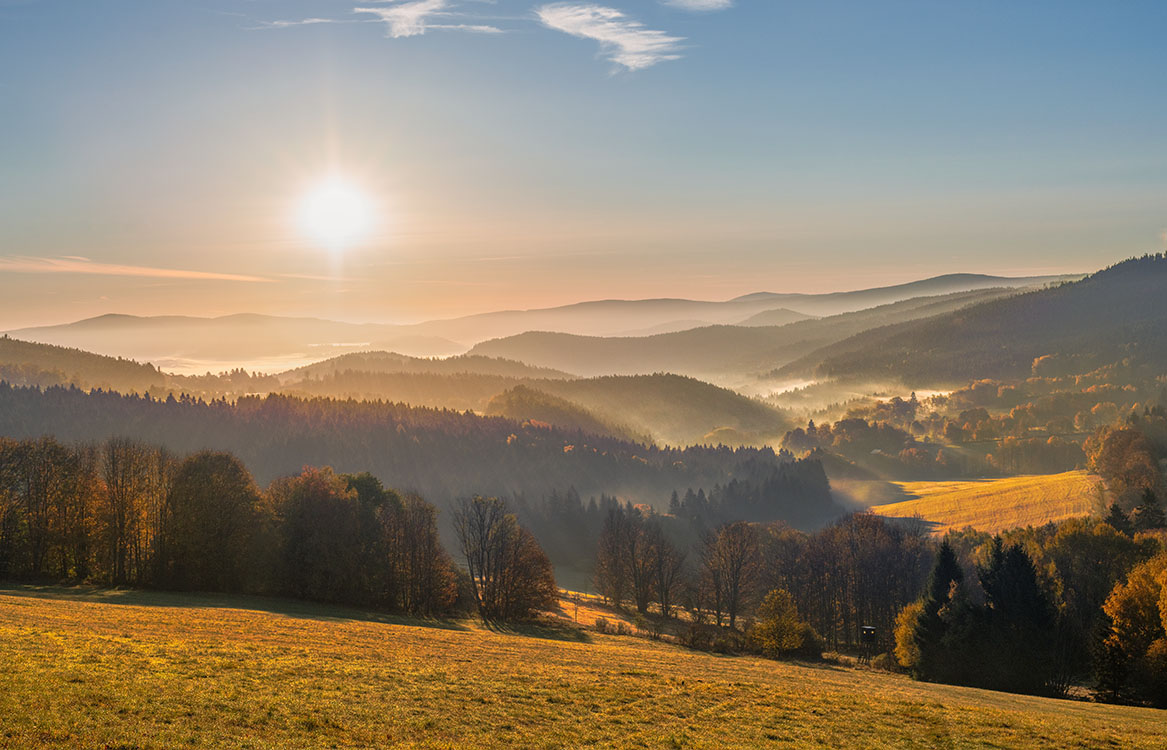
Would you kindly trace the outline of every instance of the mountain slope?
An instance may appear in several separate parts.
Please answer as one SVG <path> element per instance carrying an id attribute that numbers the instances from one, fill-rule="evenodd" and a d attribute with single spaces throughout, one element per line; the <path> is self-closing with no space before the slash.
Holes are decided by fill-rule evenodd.
<path id="1" fill-rule="evenodd" d="M 642 374 L 668 372 L 715 380 L 727 375 L 753 374 L 774 369 L 826 345 L 871 328 L 902 322 L 961 308 L 974 302 L 1015 294 L 1015 290 L 998 288 L 907 300 L 862 311 L 796 322 L 781 326 L 716 326 L 645 337 L 588 337 L 548 332 L 531 332 L 478 344 L 469 353 L 518 360 L 534 365 L 564 370 L 587 376 L 609 374 Z"/>
<path id="2" fill-rule="evenodd" d="M 705 442 L 705 436 L 721 428 L 728 428 L 742 438 L 733 442 L 753 444 L 775 443 L 792 426 L 788 416 L 774 407 L 745 397 L 735 392 L 693 378 L 667 374 L 634 376 L 608 376 L 567 381 L 543 381 L 536 387 L 581 406 L 607 423 L 625 425 L 636 431 L 649 433 L 656 441 L 672 445 L 687 445 Z"/>
<path id="3" fill-rule="evenodd" d="M 576 430 L 597 435 L 603 435 L 640 442 L 648 442 L 644 437 L 631 434 L 628 430 L 603 421 L 587 410 L 565 399 L 522 385 L 495 395 L 487 405 L 485 412 L 488 416 L 501 416 L 521 422 L 531 421 L 555 426 L 565 430 Z"/>
<path id="4" fill-rule="evenodd" d="M 818 377 L 896 378 L 912 386 L 958 384 L 981 378 L 1019 378 L 1031 374 L 1036 358 L 1050 356 L 1045 365 L 1069 372 L 1082 372 L 1129 357 L 1157 367 L 1167 366 L 1167 257 L 1156 255 L 1125 261 L 1077 282 L 988 302 L 927 319 L 870 331 L 820 351 L 785 370 L 786 374 L 811 373 Z"/>
<path id="5" fill-rule="evenodd" d="M 574 377 L 568 373 L 546 368 L 535 367 L 518 361 L 474 355 L 459 355 L 442 358 L 421 358 L 384 351 L 370 351 L 345 354 L 278 374 L 281 382 L 292 382 L 307 378 L 318 378 L 348 371 L 364 373 L 455 374 L 466 374 L 500 376 L 514 378 L 541 378 L 556 379 Z"/>
<path id="6" fill-rule="evenodd" d="M 745 326 L 779 326 L 812 318 L 811 316 L 784 308 L 775 308 L 755 314 L 741 321 L 736 325 Z"/>
<path id="7" fill-rule="evenodd" d="M 0 436 L 22 438 L 51 434 L 63 441 L 98 441 L 113 437 L 129 437 L 185 454 L 209 448 L 230 451 L 243 460 L 261 483 L 299 472 L 303 466 L 329 465 L 341 472 L 370 471 L 391 486 L 418 492 L 439 506 L 454 499 L 481 493 L 508 497 L 517 492 L 534 499 L 551 492 L 574 488 L 584 497 L 604 493 L 664 507 L 671 493 L 765 475 L 776 469 L 805 477 L 806 505 L 824 522 L 837 513 L 820 466 L 814 461 L 792 462 L 767 449 L 684 448 L 668 449 L 501 418 L 392 404 L 292 398 L 278 395 L 242 398 L 235 403 L 161 400 L 55 388 L 46 390 L 13 388 L 0 383 Z"/>
<path id="8" fill-rule="evenodd" d="M 142 392 L 164 383 L 164 375 L 151 365 L 120 358 L 109 357 L 77 349 L 21 341 L 5 335 L 0 338 L 0 380 L 5 380 L 15 385 L 74 385 L 84 388 L 100 388 Z"/>

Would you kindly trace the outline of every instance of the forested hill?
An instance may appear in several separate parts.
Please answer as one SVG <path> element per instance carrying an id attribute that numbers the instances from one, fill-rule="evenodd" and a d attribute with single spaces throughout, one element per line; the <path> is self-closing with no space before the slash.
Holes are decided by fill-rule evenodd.
<path id="1" fill-rule="evenodd" d="M 14 388 L 0 383 L 0 436 L 19 438 L 52 435 L 63 441 L 92 441 L 120 435 L 162 445 L 183 454 L 206 448 L 228 450 L 242 459 L 262 483 L 298 472 L 304 465 L 329 465 L 342 472 L 371 471 L 390 486 L 417 491 L 436 503 L 477 493 L 534 497 L 574 487 L 584 497 L 604 493 L 664 507 L 673 491 L 721 486 L 732 480 L 771 481 L 776 472 L 782 492 L 773 501 L 797 508 L 797 517 L 827 522 L 838 513 L 818 461 L 796 461 L 767 449 L 708 448 L 661 449 L 615 439 L 492 417 L 379 402 L 340 401 L 279 396 L 241 398 L 236 403 L 147 398 L 104 392 L 86 393 L 76 388 Z M 784 517 L 776 506 L 774 519 Z"/>
<path id="2" fill-rule="evenodd" d="M 166 377 L 153 366 L 118 357 L 110 357 L 72 348 L 21 341 L 5 335 L 0 337 L 0 380 L 25 385 L 35 385 L 45 387 L 57 385 L 74 385 L 85 388 L 115 388 L 123 390 L 144 392 L 151 388 L 163 386 Z"/>
<path id="3" fill-rule="evenodd" d="M 1036 359 L 1045 357 L 1039 366 L 1049 373 L 1080 373 L 1130 357 L 1150 366 L 1167 367 L 1167 258 L 1160 254 L 1125 261 L 1079 281 L 984 303 L 931 318 L 869 331 L 822 349 L 780 371 L 787 375 L 812 374 L 818 377 L 896 378 L 914 387 L 961 383 L 980 378 L 1020 378 L 1032 373 Z"/>
<path id="4" fill-rule="evenodd" d="M 516 378 L 536 378 L 565 379 L 574 377 L 568 373 L 547 368 L 536 367 L 512 360 L 474 355 L 460 355 L 442 358 L 422 358 L 384 351 L 370 351 L 346 354 L 284 372 L 277 376 L 283 384 L 310 378 L 315 379 L 347 372 L 390 374 L 486 375 Z"/>
<path id="5" fill-rule="evenodd" d="M 585 376 L 668 372 L 705 378 L 729 374 L 756 373 L 784 365 L 823 346 L 875 327 L 917 319 L 958 309 L 979 301 L 1015 294 L 1015 289 L 996 288 L 909 299 L 860 311 L 801 321 L 779 326 L 712 326 L 671 333 L 640 337 L 596 337 L 536 331 L 479 343 L 471 350 L 471 354 L 514 359 L 540 366 L 564 370 Z"/>

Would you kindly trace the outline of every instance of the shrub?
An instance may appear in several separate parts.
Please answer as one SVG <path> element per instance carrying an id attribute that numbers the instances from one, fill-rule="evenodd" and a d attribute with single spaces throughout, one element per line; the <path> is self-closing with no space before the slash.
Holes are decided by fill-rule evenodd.
<path id="1" fill-rule="evenodd" d="M 825 644 L 822 638 L 809 623 L 803 622 L 801 625 L 801 637 L 802 641 L 801 645 L 790 654 L 795 658 L 806 660 L 821 660 Z"/>
<path id="2" fill-rule="evenodd" d="M 903 672 L 904 670 L 899 663 L 897 657 L 892 653 L 888 652 L 884 652 L 877 655 L 872 659 L 871 664 L 872 668 L 890 672 Z"/>

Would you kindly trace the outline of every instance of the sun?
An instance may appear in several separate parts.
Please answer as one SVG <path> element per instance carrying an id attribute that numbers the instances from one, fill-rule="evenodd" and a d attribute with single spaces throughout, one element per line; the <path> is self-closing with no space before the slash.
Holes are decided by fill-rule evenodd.
<path id="1" fill-rule="evenodd" d="M 304 195 L 300 208 L 300 220 L 304 231 L 316 241 L 325 245 L 329 250 L 336 251 L 343 250 L 366 236 L 371 227 L 373 216 L 372 204 L 368 196 L 357 187 L 339 176 L 331 176 L 318 183 Z"/>

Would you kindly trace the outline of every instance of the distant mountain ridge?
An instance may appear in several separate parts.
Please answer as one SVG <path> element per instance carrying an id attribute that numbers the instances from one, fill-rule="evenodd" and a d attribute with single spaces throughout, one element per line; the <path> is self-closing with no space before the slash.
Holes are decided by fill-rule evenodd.
<path id="1" fill-rule="evenodd" d="M 814 315 L 829 315 L 860 310 L 911 298 L 949 294 L 957 292 L 1006 287 L 1016 288 L 1054 284 L 1082 278 L 1084 274 L 1034 276 L 1026 277 L 1005 277 L 967 273 L 954 273 L 896 285 L 851 291 L 820 294 L 778 293 L 760 292 L 737 298 L 733 301 L 765 301 L 786 306 L 799 312 Z"/>
<path id="2" fill-rule="evenodd" d="M 1167 367 L 1167 257 L 1161 254 L 1126 260 L 1078 281 L 986 302 L 936 316 L 875 329 L 826 346 L 781 369 L 779 374 L 835 378 L 894 378 L 914 387 L 960 384 L 979 378 L 1023 378 L 1038 368 L 1049 372 L 1078 373 L 1127 359 L 1160 368 Z"/>
<path id="3" fill-rule="evenodd" d="M 350 323 L 309 317 L 284 317 L 245 313 L 209 318 L 169 315 L 149 317 L 110 314 L 62 325 L 34 327 L 8 331 L 14 338 L 83 349 L 96 353 L 130 358 L 188 374 L 241 367 L 272 373 L 341 354 L 370 349 L 391 350 L 414 356 L 445 356 L 462 353 L 477 343 L 533 330 L 591 336 L 612 336 L 647 330 L 674 331 L 689 324 L 736 325 L 760 313 L 786 307 L 793 315 L 812 316 L 834 315 L 928 294 L 942 294 L 991 287 L 1021 288 L 1071 277 L 1005 277 L 959 274 L 880 288 L 823 294 L 790 294 L 758 293 L 720 302 L 682 299 L 596 300 L 542 309 L 498 311 L 413 324 Z"/>
<path id="4" fill-rule="evenodd" d="M 948 312 L 977 302 L 1015 294 L 1016 290 L 996 288 L 905 300 L 860 311 L 795 322 L 779 326 L 713 326 L 666 334 L 632 338 L 587 337 L 553 332 L 530 332 L 477 344 L 469 353 L 518 360 L 534 365 L 569 371 L 584 376 L 669 372 L 717 381 L 731 375 L 740 376 L 768 372 L 829 344 L 873 328 Z"/>

